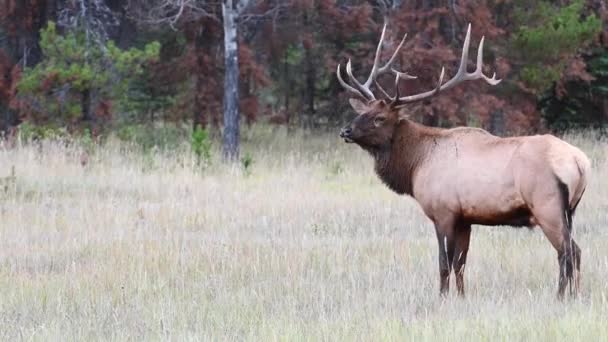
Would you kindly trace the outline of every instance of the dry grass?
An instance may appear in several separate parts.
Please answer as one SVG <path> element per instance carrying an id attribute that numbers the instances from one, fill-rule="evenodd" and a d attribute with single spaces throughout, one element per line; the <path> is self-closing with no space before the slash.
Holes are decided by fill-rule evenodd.
<path id="1" fill-rule="evenodd" d="M 576 238 L 583 251 L 582 298 L 561 303 L 556 301 L 557 255 L 539 230 L 475 227 L 466 275 L 468 298 L 459 300 L 453 293 L 444 301 L 438 297 L 437 247 L 433 228 L 413 200 L 392 194 L 373 175 L 370 158 L 358 148 L 341 143 L 334 135 L 310 136 L 298 131 L 288 140 L 284 131 L 271 133 L 260 127 L 246 133 L 245 148 L 255 161 L 250 172 L 224 166 L 216 161 L 202 172 L 185 146 L 174 152 L 143 153 L 112 141 L 91 154 L 85 168 L 80 165 L 81 148 L 57 143 L 0 148 L 0 177 L 10 175 L 11 165 L 16 167 L 16 179 L 4 179 L 0 187 L 0 340 L 259 340 L 486 340 L 580 340 L 593 341 L 608 340 L 608 144 L 579 135 L 566 138 L 582 147 L 594 161 L 593 179 L 575 219 Z"/>

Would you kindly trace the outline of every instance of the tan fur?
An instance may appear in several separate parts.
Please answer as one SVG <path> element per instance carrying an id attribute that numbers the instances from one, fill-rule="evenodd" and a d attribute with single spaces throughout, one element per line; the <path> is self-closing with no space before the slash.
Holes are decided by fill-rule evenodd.
<path id="1" fill-rule="evenodd" d="M 563 296 L 567 280 L 578 289 L 578 278 L 571 279 L 580 268 L 580 250 L 571 237 L 569 221 L 587 185 L 590 162 L 584 153 L 577 148 L 551 135 L 504 138 L 496 137 L 481 129 L 471 128 L 438 129 L 423 126 L 401 117 L 395 108 L 380 99 L 363 106 L 355 100 L 353 106 L 360 114 L 342 133 L 346 140 L 354 142 L 370 152 L 375 159 L 375 169 L 382 181 L 397 193 L 411 195 L 420 205 L 427 216 L 435 223 L 440 252 L 441 293 L 447 292 L 450 271 L 454 269 L 459 293 L 464 294 L 463 276 L 471 224 L 529 226 L 539 225 L 558 253 L 560 264 L 559 296 Z"/>

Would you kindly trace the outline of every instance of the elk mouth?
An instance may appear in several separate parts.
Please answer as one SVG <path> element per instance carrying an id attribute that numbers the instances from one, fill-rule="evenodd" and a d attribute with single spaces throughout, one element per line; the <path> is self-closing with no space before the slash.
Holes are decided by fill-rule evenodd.
<path id="1" fill-rule="evenodd" d="M 354 140 L 349 137 L 345 137 L 343 138 L 345 143 L 354 143 Z"/>
<path id="2" fill-rule="evenodd" d="M 351 136 L 352 132 L 353 131 L 349 128 L 343 128 L 340 133 L 340 137 L 343 138 L 346 143 L 353 143 L 354 141 Z"/>

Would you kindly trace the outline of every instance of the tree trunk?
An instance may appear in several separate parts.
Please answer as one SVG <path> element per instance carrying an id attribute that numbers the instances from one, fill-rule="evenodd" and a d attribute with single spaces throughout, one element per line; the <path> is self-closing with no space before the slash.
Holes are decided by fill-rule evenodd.
<path id="1" fill-rule="evenodd" d="M 192 129 L 195 130 L 199 127 L 201 128 L 205 128 L 206 126 L 203 122 L 203 118 L 202 120 L 203 115 L 200 110 L 201 107 L 197 95 L 195 95 L 193 112 Z M 194 86 L 194 90 L 198 90 L 199 88 L 198 86 L 200 77 L 199 76 L 195 76 Z"/>
<path id="2" fill-rule="evenodd" d="M 504 118 L 504 114 L 502 110 L 498 109 L 500 110 L 496 110 L 490 114 L 490 133 L 491 133 L 498 136 L 504 136 L 505 130 Z"/>
<path id="3" fill-rule="evenodd" d="M 600 131 L 600 136 L 602 137 L 606 135 L 605 123 L 605 119 L 608 118 L 608 100 L 603 98 L 602 103 L 602 112 L 600 115 L 599 123 Z"/>
<path id="4" fill-rule="evenodd" d="M 283 61 L 283 83 L 282 87 L 284 98 L 284 102 L 283 109 L 278 111 L 285 116 L 285 121 L 288 132 L 292 132 L 293 128 L 291 120 L 290 101 L 291 92 L 290 94 L 291 87 L 291 83 L 289 77 L 289 65 L 287 55 L 288 57 L 288 51 L 289 50 L 285 49 Z"/>
<path id="5" fill-rule="evenodd" d="M 209 47 L 204 45 L 204 30 L 198 28 L 199 24 L 196 22 L 186 23 L 184 29 L 187 33 L 185 35 L 187 41 L 188 49 L 193 56 L 194 64 L 191 79 L 192 94 L 194 95 L 192 113 L 192 128 L 194 131 L 198 127 L 205 129 L 213 118 L 209 115 L 210 111 L 205 100 L 205 90 L 208 85 L 209 77 L 204 56 L 204 49 Z"/>
<path id="6" fill-rule="evenodd" d="M 234 7 L 232 0 L 226 0 L 222 3 L 222 7 L 224 30 L 225 66 L 224 91 L 224 121 L 223 144 L 223 154 L 224 160 L 231 161 L 238 160 L 239 154 L 239 110 L 238 106 L 239 96 L 238 90 L 239 82 L 238 49 L 237 34 L 237 12 Z"/>
<path id="7" fill-rule="evenodd" d="M 195 78 L 193 87 L 195 96 L 194 97 L 193 120 L 193 131 L 198 127 L 203 129 L 207 127 L 207 119 L 203 110 L 204 107 L 201 101 L 200 93 L 205 85 L 204 79 L 203 75 L 197 74 L 193 77 Z"/>
<path id="8" fill-rule="evenodd" d="M 316 84 L 315 75 L 315 67 L 312 55 L 312 52 L 310 47 L 306 48 L 305 49 L 306 77 L 306 91 L 307 111 L 310 116 L 314 115 L 315 111 L 315 107 L 314 103 L 315 97 L 315 82 Z"/>
<path id="9" fill-rule="evenodd" d="M 4 136 L 8 131 L 11 126 L 12 116 L 11 118 L 11 113 L 10 109 L 6 108 L 3 108 L 2 113 L 3 111 L 3 120 L 0 120 L 0 139 L 4 137 Z"/>
<path id="10" fill-rule="evenodd" d="M 283 66 L 284 84 L 283 88 L 284 92 L 284 108 L 285 112 L 289 112 L 290 102 L 289 103 L 290 97 L 290 91 L 291 87 L 290 86 L 291 84 L 289 76 L 289 66 L 287 57 L 288 55 L 288 51 L 286 48 L 284 55 Z"/>
<path id="11" fill-rule="evenodd" d="M 315 70 L 316 72 L 313 58 L 312 43 L 312 33 L 310 36 L 304 35 L 303 45 L 305 54 L 304 58 L 306 79 L 305 98 L 308 117 L 307 116 L 308 125 L 312 123 L 315 112 L 314 99 L 315 101 Z M 308 12 L 304 12 L 304 26 L 309 27 L 313 26 Z"/>
<path id="12" fill-rule="evenodd" d="M 91 108 L 91 91 L 90 89 L 86 89 L 82 91 L 81 96 L 82 121 L 86 124 L 90 124 L 93 120 Z"/>

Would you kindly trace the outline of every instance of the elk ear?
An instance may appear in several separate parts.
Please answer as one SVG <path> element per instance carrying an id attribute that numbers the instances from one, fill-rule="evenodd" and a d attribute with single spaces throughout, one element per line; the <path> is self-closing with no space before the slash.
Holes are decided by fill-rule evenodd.
<path id="1" fill-rule="evenodd" d="M 353 98 L 352 98 L 348 100 L 354 110 L 357 114 L 361 115 L 369 111 L 369 106 L 361 101 L 361 100 Z"/>

